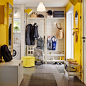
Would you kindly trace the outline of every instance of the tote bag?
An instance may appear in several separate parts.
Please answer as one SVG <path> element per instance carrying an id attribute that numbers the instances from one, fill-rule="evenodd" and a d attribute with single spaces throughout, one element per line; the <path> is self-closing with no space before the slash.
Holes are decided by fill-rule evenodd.
<path id="1" fill-rule="evenodd" d="M 63 39 L 63 31 L 64 30 L 60 29 L 57 28 L 56 34 L 56 38 L 59 39 Z"/>

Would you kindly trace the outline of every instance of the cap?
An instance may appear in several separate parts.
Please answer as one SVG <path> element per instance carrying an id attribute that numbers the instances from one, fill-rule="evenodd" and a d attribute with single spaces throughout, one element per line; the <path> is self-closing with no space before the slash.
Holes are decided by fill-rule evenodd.
<path id="1" fill-rule="evenodd" d="M 38 17 L 44 18 L 44 15 L 40 14 L 39 13 Z"/>
<path id="2" fill-rule="evenodd" d="M 48 13 L 48 15 L 52 15 L 52 12 L 53 11 L 49 10 L 45 13 Z"/>

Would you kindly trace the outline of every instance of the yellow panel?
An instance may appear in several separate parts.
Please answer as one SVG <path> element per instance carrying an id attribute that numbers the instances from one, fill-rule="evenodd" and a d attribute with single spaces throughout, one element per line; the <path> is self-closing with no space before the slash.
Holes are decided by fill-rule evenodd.
<path id="1" fill-rule="evenodd" d="M 0 5 L 0 24 L 4 24 L 4 16 L 5 18 L 4 13 L 4 9 L 5 5 Z"/>
<path id="2" fill-rule="evenodd" d="M 72 4 L 73 3 L 69 2 L 66 7 L 66 12 L 71 8 Z"/>
<path id="3" fill-rule="evenodd" d="M 6 25 L 0 25 L 0 46 L 3 46 L 1 45 L 6 44 Z"/>
<path id="4" fill-rule="evenodd" d="M 68 0 L 75 6 L 79 1 L 81 4 L 81 0 Z"/>
<path id="5" fill-rule="evenodd" d="M 7 33 L 8 35 L 8 30 L 7 25 L 1 24 L 0 25 L 0 46 L 4 45 L 4 44 L 8 45 L 8 36 Z M 0 0 L 0 5 L 5 5 L 5 11 L 4 9 L 5 13 L 4 17 L 5 21 L 4 19 L 5 22 L 3 23 L 7 24 L 7 2 L 9 2 L 13 7 L 13 0 Z M 3 19 L 1 18 L 0 18 L 0 20 Z M 0 21 L 0 22 L 1 22 L 1 21 Z"/>

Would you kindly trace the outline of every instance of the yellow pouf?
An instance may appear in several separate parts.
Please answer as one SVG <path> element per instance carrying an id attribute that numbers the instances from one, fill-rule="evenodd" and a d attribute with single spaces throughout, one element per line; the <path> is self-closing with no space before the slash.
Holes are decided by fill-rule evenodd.
<path id="1" fill-rule="evenodd" d="M 35 57 L 31 56 L 25 56 L 23 57 L 22 58 L 23 62 L 23 66 L 26 67 L 31 67 L 35 66 Z"/>

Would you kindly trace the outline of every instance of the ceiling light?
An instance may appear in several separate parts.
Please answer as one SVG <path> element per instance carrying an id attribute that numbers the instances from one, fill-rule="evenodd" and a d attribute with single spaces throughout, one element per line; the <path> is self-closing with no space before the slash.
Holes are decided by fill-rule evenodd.
<path id="1" fill-rule="evenodd" d="M 46 9 L 43 3 L 44 2 L 40 2 L 37 8 L 37 11 L 43 12 L 41 11 L 46 11 Z"/>
<path id="2" fill-rule="evenodd" d="M 14 14 L 15 18 L 17 15 L 18 14 Z"/>

